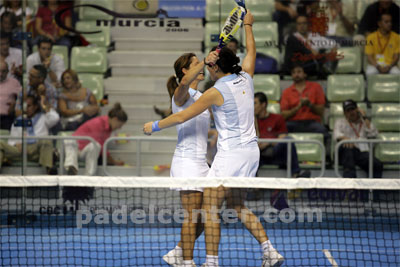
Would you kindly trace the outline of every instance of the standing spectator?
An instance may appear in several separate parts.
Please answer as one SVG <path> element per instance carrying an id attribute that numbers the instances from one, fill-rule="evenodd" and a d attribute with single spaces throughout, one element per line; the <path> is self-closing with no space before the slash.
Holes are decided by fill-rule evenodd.
<path id="1" fill-rule="evenodd" d="M 59 0 L 46 0 L 42 2 L 43 6 L 39 8 L 36 15 L 35 24 L 35 29 L 37 34 L 44 36 L 52 40 L 53 43 L 57 45 L 63 45 L 71 47 L 71 39 L 67 36 L 68 32 L 57 25 L 54 19 L 56 13 L 64 8 L 64 7 L 59 4 Z M 71 12 L 68 10 L 62 14 L 61 19 L 66 27 L 72 28 L 72 23 Z"/>
<path id="2" fill-rule="evenodd" d="M 10 130 L 13 121 L 15 117 L 15 105 L 16 99 L 18 95 L 22 89 L 20 84 L 17 80 L 12 77 L 7 77 L 8 71 L 8 66 L 6 62 L 2 59 L 0 59 L 0 119 L 0 128 Z"/>
<path id="3" fill-rule="evenodd" d="M 376 2 L 369 5 L 365 11 L 359 24 L 358 33 L 367 36 L 378 29 L 378 22 L 380 18 L 383 13 L 389 13 L 392 18 L 393 27 L 392 28 L 395 33 L 400 34 L 400 26 L 399 22 L 400 18 L 400 9 L 398 5 L 391 0 L 380 0 Z"/>
<path id="4" fill-rule="evenodd" d="M 325 97 L 322 87 L 317 82 L 311 82 L 306 80 L 307 76 L 302 67 L 297 65 L 292 68 L 291 73 L 293 81 L 293 85 L 284 90 L 280 102 L 281 112 L 286 121 L 286 125 L 289 132 L 302 132 L 321 133 L 324 135 L 325 145 L 329 138 L 329 134 L 325 126 L 321 123 L 321 119 L 324 113 Z"/>
<path id="5" fill-rule="evenodd" d="M 43 101 L 33 96 L 28 96 L 26 99 L 26 114 L 27 118 L 22 119 L 22 116 L 18 117 L 16 121 L 12 126 L 10 136 L 17 137 L 22 137 L 23 133 L 23 127 L 25 127 L 27 136 L 49 136 L 49 129 L 55 125 L 59 121 L 59 116 L 57 112 Z M 56 171 L 53 167 L 53 146 L 51 140 L 42 140 L 28 139 L 27 152 L 28 160 L 34 161 L 45 167 L 48 174 L 56 174 Z M 4 157 L 10 160 L 20 159 L 22 155 L 22 143 L 20 139 L 11 139 L 7 142 L 3 140 L 0 141 L 0 167 Z"/>
<path id="6" fill-rule="evenodd" d="M 4 4 L 2 8 L 0 10 L 0 15 L 1 15 L 5 12 L 11 12 L 15 14 L 17 20 L 17 24 L 19 28 L 22 28 L 22 0 L 4 0 Z M 28 24 L 32 17 L 32 10 L 30 7 L 26 6 L 25 13 L 26 21 Z"/>
<path id="7" fill-rule="evenodd" d="M 368 63 L 366 73 L 368 75 L 377 74 L 381 73 L 382 74 L 390 73 L 391 74 L 400 74 L 400 69 L 396 66 L 399 60 L 400 48 L 400 37 L 396 32 L 391 31 L 392 25 L 392 20 L 391 15 L 387 13 L 384 13 L 380 15 L 378 23 L 378 30 L 368 35 L 367 40 L 367 44 L 365 47 L 365 52 L 368 59 Z"/>
<path id="8" fill-rule="evenodd" d="M 46 104 L 48 106 L 52 108 L 57 109 L 58 98 L 58 94 L 56 89 L 50 84 L 45 81 L 46 75 L 47 77 L 47 72 L 46 68 L 42 65 L 34 65 L 29 72 L 29 80 L 28 89 L 23 98 L 22 93 L 18 96 L 16 108 L 16 116 L 21 115 L 23 106 L 23 100 L 26 96 L 31 95 L 41 98 Z"/>
<path id="9" fill-rule="evenodd" d="M 0 58 L 6 61 L 10 70 L 8 73 L 8 77 L 14 76 L 13 77 L 18 79 L 22 78 L 22 51 L 19 49 L 10 47 L 10 38 L 11 38 L 10 34 L 3 34 L 3 32 L 0 36 Z"/>
<path id="10" fill-rule="evenodd" d="M 32 53 L 27 59 L 27 71 L 29 72 L 31 68 L 35 65 L 40 64 L 44 66 L 47 71 L 46 82 L 53 84 L 56 88 L 60 87 L 60 81 L 62 73 L 65 71 L 65 67 L 63 59 L 58 55 L 52 53 L 53 41 L 45 37 L 41 37 L 38 42 L 38 52 Z"/>
<path id="11" fill-rule="evenodd" d="M 73 140 L 65 140 L 65 160 L 64 165 L 69 175 L 76 175 L 78 171 L 78 159 L 85 159 L 85 175 L 91 176 L 96 174 L 98 158 L 103 148 L 104 142 L 109 138 L 112 132 L 119 129 L 124 125 L 128 118 L 127 115 L 119 103 L 116 103 L 113 108 L 109 111 L 108 116 L 99 116 L 88 121 L 79 127 L 73 134 L 73 136 L 88 136 L 93 138 L 97 142 L 94 144 L 86 140 L 81 140 L 77 141 Z M 116 165 L 123 166 L 124 162 L 113 158 L 109 153 L 107 162 L 112 165 Z"/>
<path id="12" fill-rule="evenodd" d="M 255 93 L 254 104 L 254 113 L 256 117 L 256 127 L 258 138 L 277 139 L 286 139 L 290 137 L 286 136 L 288 132 L 286 126 L 285 120 L 281 115 L 269 113 L 267 110 L 268 102 L 267 96 L 261 92 Z M 258 145 L 260 149 L 260 161 L 259 165 L 272 164 L 277 164 L 280 166 L 286 167 L 287 159 L 287 143 L 260 143 L 259 141 Z M 297 152 L 294 143 L 292 145 L 291 162 L 291 169 L 292 177 L 310 177 L 311 173 L 308 171 L 300 173 L 300 168 L 298 162 Z"/>
<path id="13" fill-rule="evenodd" d="M 81 87 L 78 76 L 73 70 L 69 69 L 62 74 L 61 82 L 63 86 L 63 90 L 60 96 L 58 105 L 61 116 L 62 116 L 61 121 L 64 130 L 69 131 L 75 131 L 81 125 L 85 122 L 97 116 L 99 109 L 96 98 L 95 97 L 88 88 Z"/>
<path id="14" fill-rule="evenodd" d="M 328 62 L 336 61 L 336 42 L 321 36 L 317 33 L 311 33 L 308 26 L 309 22 L 307 17 L 303 15 L 299 15 L 296 20 L 296 32 L 288 37 L 285 53 L 284 64 L 284 69 L 285 73 L 290 73 L 290 70 L 293 65 L 302 65 L 304 70 L 308 75 L 319 75 L 322 70 L 323 65 L 327 66 L 325 62 L 330 63 Z M 328 50 L 332 51 L 328 54 L 323 53 Z M 332 68 L 329 72 L 333 72 Z"/>
<path id="15" fill-rule="evenodd" d="M 334 131 L 333 135 L 336 141 L 349 140 L 359 140 L 377 137 L 378 131 L 366 116 L 365 111 L 357 107 L 357 103 L 351 99 L 343 102 L 343 107 L 345 118 L 339 119 L 335 122 Z M 358 166 L 368 173 L 369 169 L 369 145 L 366 143 L 345 143 L 339 149 L 339 161 L 343 166 L 343 177 L 348 178 L 356 178 L 356 165 Z M 382 178 L 383 166 L 381 162 L 374 157 L 373 162 L 373 178 Z"/>

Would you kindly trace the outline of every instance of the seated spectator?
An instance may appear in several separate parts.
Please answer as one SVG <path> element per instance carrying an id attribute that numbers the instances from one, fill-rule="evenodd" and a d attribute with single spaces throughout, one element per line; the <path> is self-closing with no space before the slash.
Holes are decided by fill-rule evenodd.
<path id="1" fill-rule="evenodd" d="M 0 58 L 5 60 L 8 64 L 9 69 L 8 76 L 9 77 L 13 77 L 17 79 L 22 79 L 22 51 L 19 49 L 10 47 L 10 42 L 11 36 L 8 34 L 1 34 L 0 37 Z"/>
<path id="2" fill-rule="evenodd" d="M 339 119 L 335 122 L 334 131 L 333 135 L 336 141 L 338 142 L 342 140 L 359 140 L 371 138 L 375 138 L 379 132 L 366 116 L 365 111 L 357 107 L 357 103 L 352 100 L 347 100 L 343 102 L 343 107 L 345 118 Z M 343 177 L 348 178 L 356 178 L 356 165 L 358 166 L 368 173 L 369 169 L 369 145 L 366 143 L 345 143 L 339 149 L 339 161 L 342 166 L 343 164 Z M 374 157 L 373 162 L 373 178 L 382 178 L 383 166 L 381 162 Z"/>
<path id="3" fill-rule="evenodd" d="M 365 52 L 368 59 L 368 63 L 366 73 L 367 75 L 378 74 L 384 74 L 388 73 L 393 74 L 400 74 L 400 70 L 397 66 L 399 60 L 400 48 L 400 37 L 396 32 L 391 31 L 392 21 L 391 15 L 387 13 L 383 13 L 380 17 L 378 23 L 378 30 L 368 35 L 367 40 L 367 44 L 365 47 Z"/>
<path id="4" fill-rule="evenodd" d="M 319 75 L 325 73 L 330 73 L 334 72 L 334 68 L 333 63 L 337 63 L 336 42 L 321 36 L 317 33 L 311 33 L 308 28 L 308 20 L 306 16 L 301 15 L 296 18 L 296 27 L 297 31 L 293 34 L 289 36 L 286 45 L 283 71 L 286 73 L 290 73 L 290 69 L 294 64 L 303 66 L 304 71 L 309 75 Z M 332 50 L 328 53 L 324 52 L 330 49 Z"/>
<path id="5" fill-rule="evenodd" d="M 378 29 L 378 22 L 382 14 L 387 13 L 391 15 L 393 25 L 392 26 L 392 30 L 398 34 L 400 34 L 400 23 L 399 25 L 400 17 L 400 9 L 398 5 L 391 0 L 378 0 L 367 7 L 363 15 L 358 28 L 358 33 L 367 36 Z"/>
<path id="6" fill-rule="evenodd" d="M 4 0 L 4 4 L 2 8 L 0 10 L 0 15 L 1 15 L 5 12 L 11 12 L 15 14 L 17 21 L 17 23 L 18 27 L 22 29 L 22 0 Z M 26 6 L 25 10 L 25 14 L 26 22 L 29 23 L 29 22 L 32 18 L 32 10 L 30 7 Z"/>
<path id="7" fill-rule="evenodd" d="M 6 11 L 1 16 L 0 25 L 0 29 L 1 35 L 7 35 L 12 37 L 14 33 L 18 32 L 17 19 L 14 13 Z M 16 38 L 11 38 L 10 41 L 10 46 L 13 47 L 22 49 L 22 42 L 19 40 L 14 39 Z"/>
<path id="8" fill-rule="evenodd" d="M 329 138 L 329 133 L 326 128 L 321 122 L 324 113 L 325 97 L 322 87 L 317 82 L 311 82 L 306 80 L 307 76 L 304 70 L 301 66 L 295 65 L 292 69 L 291 74 L 294 84 L 283 91 L 280 103 L 281 112 L 286 121 L 286 125 L 289 132 L 301 132 L 322 133 L 324 136 L 324 142 L 327 143 Z"/>
<path id="9" fill-rule="evenodd" d="M 51 108 L 57 109 L 58 99 L 58 93 L 56 89 L 50 84 L 45 81 L 46 75 L 47 77 L 47 72 L 46 68 L 42 65 L 34 65 L 29 72 L 28 89 L 23 98 L 22 93 L 18 96 L 16 108 L 16 117 L 22 114 L 23 103 L 23 99 L 27 96 L 32 95 L 39 98 L 45 102 L 45 104 Z"/>
<path id="10" fill-rule="evenodd" d="M 328 6 L 325 12 L 328 19 L 328 24 L 327 37 L 334 40 L 342 46 L 352 46 L 353 35 L 355 30 L 356 20 L 356 15 L 355 4 L 351 2 L 344 2 L 340 0 L 328 0 Z"/>
<path id="11" fill-rule="evenodd" d="M 64 141 L 65 145 L 65 160 L 64 165 L 67 170 L 68 175 L 76 175 L 78 171 L 78 159 L 85 159 L 85 175 L 95 175 L 97 171 L 97 167 L 98 157 L 100 156 L 103 149 L 104 142 L 109 138 L 112 132 L 121 128 L 126 122 L 128 118 L 126 113 L 122 108 L 120 104 L 116 103 L 113 108 L 109 111 L 108 116 L 101 116 L 91 119 L 80 126 L 73 134 L 73 136 L 88 136 L 93 138 L 97 142 L 94 144 L 86 140 L 81 140 L 77 141 L 73 140 L 68 140 Z M 107 162 L 111 165 L 116 165 L 123 166 L 124 162 L 113 158 L 109 153 L 108 155 Z"/>
<path id="12" fill-rule="evenodd" d="M 28 56 L 27 61 L 27 71 L 29 72 L 31 68 L 35 65 L 40 64 L 44 66 L 47 70 L 46 82 L 53 84 L 56 88 L 60 87 L 60 81 L 62 73 L 65 71 L 64 61 L 59 55 L 53 54 L 52 55 L 52 51 L 53 41 L 45 37 L 41 37 L 38 42 L 38 51 Z"/>
<path id="13" fill-rule="evenodd" d="M 2 59 L 0 59 L 0 89 L 1 87 L 0 94 L 0 128 L 3 129 L 10 130 L 13 121 L 15 117 L 15 105 L 18 94 L 21 92 L 22 88 L 20 84 L 17 80 L 12 77 L 7 77 L 8 70 L 8 66 L 6 62 Z"/>
<path id="14" fill-rule="evenodd" d="M 28 136 L 49 136 L 49 129 L 57 123 L 59 119 L 59 115 L 54 109 L 44 103 L 46 102 L 33 96 L 28 96 L 26 99 L 26 118 L 22 119 L 22 116 L 17 118 L 11 129 L 10 136 L 17 137 L 22 137 L 24 127 Z M 51 140 L 33 140 L 29 139 L 27 142 L 27 152 L 28 160 L 37 162 L 42 166 L 46 167 L 47 173 L 50 174 L 56 174 L 56 170 L 53 166 L 53 146 Z M 22 144 L 21 139 L 9 139 L 8 143 L 2 139 L 0 142 L 0 167 L 5 157 L 10 160 L 21 159 L 22 155 Z"/>
<path id="15" fill-rule="evenodd" d="M 68 32 L 57 25 L 54 19 L 56 13 L 64 8 L 61 4 L 59 0 L 46 0 L 42 2 L 43 6 L 39 7 L 36 15 L 35 24 L 35 28 L 37 35 L 44 36 L 52 40 L 53 43 L 57 45 L 63 45 L 71 47 L 71 39 L 67 36 Z M 68 10 L 62 14 L 61 19 L 66 27 L 72 28 L 72 23 L 71 12 Z"/>
<path id="16" fill-rule="evenodd" d="M 98 115 L 99 111 L 99 107 L 97 101 L 95 97 L 89 89 L 82 87 L 79 81 L 78 75 L 72 70 L 68 69 L 63 73 L 61 78 L 61 82 L 63 86 L 63 90 L 60 95 L 58 105 L 60 113 L 62 117 L 61 122 L 63 130 L 70 131 L 75 131 L 81 125 L 88 120 L 93 118 Z"/>
<path id="17" fill-rule="evenodd" d="M 257 136 L 260 138 L 275 139 L 288 139 L 286 124 L 284 119 L 281 115 L 269 113 L 267 110 L 268 102 L 267 96 L 261 92 L 255 93 L 254 106 L 255 111 Z M 287 143 L 270 143 L 260 142 L 258 143 L 260 150 L 260 166 L 268 164 L 278 164 L 278 165 L 286 168 L 287 156 Z M 310 171 L 301 172 L 298 162 L 297 152 L 294 143 L 292 145 L 291 162 L 291 169 L 292 177 L 310 177 L 311 175 Z"/>

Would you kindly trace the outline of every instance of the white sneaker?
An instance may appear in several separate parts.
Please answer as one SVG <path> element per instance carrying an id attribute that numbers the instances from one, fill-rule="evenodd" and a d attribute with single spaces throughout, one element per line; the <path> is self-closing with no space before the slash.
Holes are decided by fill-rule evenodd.
<path id="1" fill-rule="evenodd" d="M 282 265 L 284 261 L 284 257 L 278 253 L 279 252 L 275 249 L 272 250 L 266 253 L 264 253 L 262 267 L 277 267 Z"/>
<path id="2" fill-rule="evenodd" d="M 190 265 L 184 265 L 183 262 L 181 266 L 184 267 L 197 267 L 194 261 L 192 259 L 192 263 L 191 261 Z"/>
<path id="3" fill-rule="evenodd" d="M 182 256 L 178 256 L 176 250 L 174 249 L 170 251 L 162 257 L 165 262 L 171 266 L 175 267 L 179 267 L 183 265 L 183 258 Z"/>

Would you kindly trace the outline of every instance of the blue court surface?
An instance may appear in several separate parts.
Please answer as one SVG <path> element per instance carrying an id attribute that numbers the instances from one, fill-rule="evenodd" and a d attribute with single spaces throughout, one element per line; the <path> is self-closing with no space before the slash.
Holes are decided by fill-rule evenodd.
<path id="1" fill-rule="evenodd" d="M 123 266 L 169 266 L 162 261 L 161 257 L 175 246 L 180 237 L 178 227 L 166 227 L 162 228 L 152 227 L 130 227 L 112 226 L 101 228 L 95 228 L 91 227 L 79 229 L 74 227 L 24 228 L 15 228 L 15 226 L 4 226 L 0 229 L 1 247 L 0 266 L 7 266 Z M 382 228 L 378 232 L 372 224 L 371 230 L 366 229 L 361 231 L 349 230 L 315 229 L 267 229 L 267 233 L 273 244 L 286 259 L 283 266 L 400 266 L 400 237 L 398 229 L 387 231 Z M 245 230 L 223 227 L 220 248 L 220 266 L 261 266 L 261 249 L 255 239 Z M 194 261 L 200 266 L 205 260 L 205 253 L 204 234 L 196 242 Z"/>

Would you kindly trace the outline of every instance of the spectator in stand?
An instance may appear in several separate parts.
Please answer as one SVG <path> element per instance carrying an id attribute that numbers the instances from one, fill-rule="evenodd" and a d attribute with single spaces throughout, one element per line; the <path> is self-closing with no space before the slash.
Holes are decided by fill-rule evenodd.
<path id="1" fill-rule="evenodd" d="M 58 55 L 52 53 L 53 42 L 49 38 L 41 37 L 38 41 L 38 51 L 30 55 L 27 59 L 27 71 L 29 72 L 31 68 L 35 65 L 40 64 L 44 66 L 47 71 L 46 82 L 53 84 L 57 88 L 61 87 L 60 81 L 62 73 L 65 71 L 65 67 L 63 59 Z"/>
<path id="2" fill-rule="evenodd" d="M 343 102 L 343 107 L 345 118 L 336 120 L 333 133 L 334 137 L 337 142 L 344 140 L 359 140 L 363 139 L 374 138 L 378 135 L 378 131 L 366 115 L 365 111 L 357 107 L 357 103 L 351 99 Z M 339 149 L 339 161 L 343 166 L 343 177 L 348 178 L 356 178 L 356 165 L 358 166 L 368 173 L 369 169 L 369 145 L 366 143 L 345 143 Z M 382 178 L 383 165 L 379 160 L 374 157 L 373 162 L 373 178 Z"/>
<path id="3" fill-rule="evenodd" d="M 367 36 L 378 29 L 378 21 L 380 21 L 381 14 L 385 13 L 389 13 L 391 16 L 393 25 L 392 26 L 392 30 L 398 34 L 400 34 L 400 23 L 399 25 L 400 17 L 400 7 L 395 3 L 391 0 L 380 0 L 376 2 L 369 5 L 365 11 L 363 16 L 359 24 L 358 33 Z"/>
<path id="4" fill-rule="evenodd" d="M 5 12 L 11 12 L 15 14 L 17 20 L 17 24 L 19 28 L 22 28 L 22 0 L 4 0 L 4 4 L 2 8 L 0 10 L 0 15 L 1 15 Z M 25 10 L 25 15 L 27 24 L 32 18 L 32 13 L 33 13 L 31 8 L 27 6 Z"/>
<path id="5" fill-rule="evenodd" d="M 299 15 L 296 20 L 296 27 L 297 31 L 293 34 L 289 36 L 287 41 L 284 62 L 284 73 L 290 73 L 291 68 L 294 64 L 303 66 L 305 72 L 309 75 L 319 75 L 325 72 L 331 73 L 334 71 L 333 67 L 329 66 L 325 63 L 331 64 L 337 61 L 336 48 L 336 42 L 321 36 L 317 33 L 310 33 L 308 27 L 309 22 L 307 17 L 303 15 Z M 324 53 L 330 49 L 330 53 Z"/>
<path id="6" fill-rule="evenodd" d="M 17 79 L 21 79 L 22 77 L 22 51 L 19 49 L 10 47 L 10 40 L 11 36 L 8 34 L 3 34 L 3 32 L 0 36 L 0 58 L 6 61 L 10 70 L 8 73 L 8 77 L 13 77 Z"/>
<path id="7" fill-rule="evenodd" d="M 10 136 L 17 137 L 22 137 L 24 127 L 28 136 L 48 136 L 50 128 L 57 124 L 59 117 L 58 113 L 51 107 L 45 104 L 44 99 L 40 99 L 33 96 L 27 96 L 26 101 L 26 118 L 22 119 L 22 116 L 17 118 L 11 129 Z M 53 146 L 51 140 L 35 140 L 29 139 L 27 142 L 27 152 L 28 160 L 34 161 L 45 167 L 48 174 L 57 174 L 56 170 L 53 166 Z M 5 157 L 9 160 L 20 159 L 22 155 L 22 143 L 20 139 L 9 139 L 8 144 L 5 140 L 0 140 L 0 166 Z"/>
<path id="8" fill-rule="evenodd" d="M 47 77 L 47 72 L 46 68 L 42 65 L 34 65 L 29 72 L 29 78 L 28 89 L 23 98 L 22 91 L 18 96 L 16 108 L 16 116 L 20 116 L 22 113 L 23 104 L 23 99 L 27 96 L 32 95 L 41 99 L 41 101 L 44 101 L 46 105 L 55 110 L 57 109 L 58 97 L 58 93 L 56 89 L 50 84 L 45 81 L 46 75 Z"/>
<path id="9" fill-rule="evenodd" d="M 286 125 L 289 132 L 301 132 L 322 133 L 324 136 L 324 141 L 326 145 L 329 138 L 329 133 L 325 126 L 321 123 L 321 119 L 324 113 L 325 97 L 322 87 L 317 82 L 311 82 L 306 80 L 307 76 L 302 66 L 294 65 L 291 71 L 291 75 L 294 83 L 283 91 L 280 103 L 281 112 L 286 121 Z"/>
<path id="10" fill-rule="evenodd" d="M 368 63 L 366 73 L 367 75 L 378 74 L 388 74 L 386 73 L 395 74 L 400 74 L 400 70 L 397 66 L 399 60 L 400 48 L 400 35 L 392 31 L 391 32 L 392 20 L 390 13 L 381 13 L 378 23 L 378 30 L 368 35 L 367 40 L 367 44 L 365 47 L 365 54 L 367 55 Z"/>
<path id="11" fill-rule="evenodd" d="M 17 20 L 17 19 L 14 13 L 6 11 L 1 16 L 1 18 L 0 23 L 1 21 L 0 29 L 1 35 L 7 35 L 11 36 L 18 31 Z M 13 47 L 22 49 L 22 42 L 11 37 L 10 42 L 10 46 Z"/>
<path id="12" fill-rule="evenodd" d="M 285 120 L 281 115 L 269 113 L 267 110 L 268 102 L 267 96 L 261 92 L 256 92 L 254 100 L 254 107 L 255 111 L 257 136 L 260 138 L 275 139 L 288 139 L 287 133 L 288 133 L 286 126 Z M 258 145 L 260 149 L 260 165 L 273 164 L 277 164 L 282 167 L 286 168 L 287 158 L 287 143 L 260 143 L 259 141 Z M 298 162 L 297 152 L 294 143 L 292 144 L 291 163 L 291 169 L 292 177 L 310 177 L 311 175 L 310 171 L 301 172 Z"/>
<path id="13" fill-rule="evenodd" d="M 61 122 L 63 130 L 70 131 L 75 131 L 81 125 L 85 122 L 97 116 L 100 110 L 95 97 L 89 89 L 83 87 L 79 81 L 78 75 L 72 70 L 68 68 L 62 75 L 61 82 L 63 86 L 63 90 L 60 95 L 58 105 L 60 113 L 62 117 Z"/>
<path id="14" fill-rule="evenodd" d="M 128 118 L 126 113 L 122 108 L 120 104 L 116 103 L 113 108 L 109 111 L 108 116 L 101 116 L 91 119 L 80 126 L 73 134 L 73 136 L 88 136 L 93 138 L 97 142 L 94 144 L 91 142 L 84 140 L 74 141 L 76 140 L 65 140 L 65 160 L 64 165 L 67 170 L 68 175 L 76 175 L 78 171 L 78 159 L 85 159 L 85 175 L 91 176 L 96 174 L 98 158 L 100 156 L 103 149 L 104 142 L 109 138 L 112 132 L 121 128 L 126 122 Z M 109 153 L 108 155 L 107 162 L 111 165 L 118 165 L 120 166 L 125 165 L 123 161 L 114 159 Z"/>
<path id="15" fill-rule="evenodd" d="M 15 117 L 15 104 L 18 94 L 21 92 L 22 88 L 20 84 L 17 80 L 12 77 L 7 77 L 8 71 L 8 64 L 2 59 L 0 59 L 0 119 L 0 128 L 3 129 L 10 130 L 10 129 Z"/>
<path id="16" fill-rule="evenodd" d="M 51 39 L 54 44 L 59 45 L 63 45 L 71 47 L 71 39 L 67 36 L 68 32 L 57 25 L 54 19 L 56 13 L 64 8 L 61 4 L 59 0 L 45 0 L 41 2 L 43 6 L 39 8 L 36 15 L 35 24 L 35 29 L 37 34 Z M 66 27 L 72 28 L 72 23 L 71 12 L 68 10 L 62 14 L 61 19 Z"/>
<path id="17" fill-rule="evenodd" d="M 328 0 L 328 6 L 325 13 L 329 21 L 328 24 L 327 38 L 333 39 L 337 42 L 342 46 L 352 46 L 353 35 L 355 30 L 356 16 L 355 3 L 349 2 L 344 2 L 340 0 Z"/>

